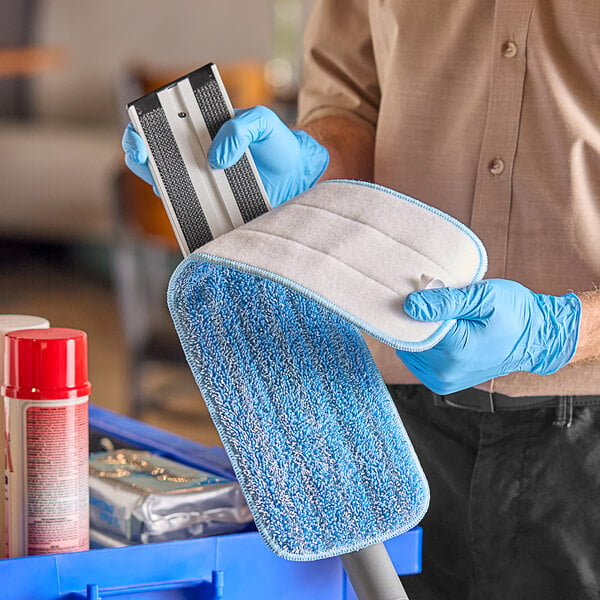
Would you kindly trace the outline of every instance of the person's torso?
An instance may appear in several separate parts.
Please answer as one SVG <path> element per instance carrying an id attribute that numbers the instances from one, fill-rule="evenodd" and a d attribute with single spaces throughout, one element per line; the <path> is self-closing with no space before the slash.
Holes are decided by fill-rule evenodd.
<path id="1" fill-rule="evenodd" d="M 568 2 L 559 0 L 482 2 L 477 0 L 441 3 L 434 0 L 417 2 L 371 2 L 371 28 L 381 94 L 376 140 L 375 181 L 413 196 L 447 212 L 471 227 L 485 243 L 489 257 L 488 277 L 502 277 L 519 281 L 534 291 L 555 294 L 592 289 L 600 282 L 600 4 L 595 0 Z M 494 389 L 510 394 L 593 393 L 600 389 L 599 367 L 570 367 L 549 377 L 521 373 L 495 380 Z M 412 381 L 389 348 L 369 342 L 387 381 Z"/>
<path id="2" fill-rule="evenodd" d="M 343 4 L 336 0 L 320 0 L 321 28 L 313 26 L 312 55 L 308 54 L 308 86 L 300 107 L 307 114 L 333 114 L 337 105 L 345 115 L 357 111 L 366 122 L 376 123 L 375 182 L 402 192 L 445 211 L 472 228 L 486 246 L 489 258 L 488 276 L 517 280 L 536 292 L 554 294 L 593 289 L 600 283 L 600 2 L 596 0 L 452 0 L 448 1 L 354 0 L 354 12 L 343 16 L 343 27 L 354 34 L 328 33 Z M 520 373 L 495 380 L 495 390 L 514 395 L 565 393 L 597 393 L 600 389 L 600 365 L 567 368 L 550 377 Z M 390 348 L 369 340 L 370 346 L 387 383 L 407 383 L 414 381 Z M 375 77 L 368 68 L 374 64 Z"/>

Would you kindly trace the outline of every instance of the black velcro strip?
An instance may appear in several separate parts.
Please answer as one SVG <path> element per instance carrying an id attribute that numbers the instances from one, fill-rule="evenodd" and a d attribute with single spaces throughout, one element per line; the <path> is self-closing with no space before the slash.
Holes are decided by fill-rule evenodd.
<path id="1" fill-rule="evenodd" d="M 224 171 L 244 222 L 248 222 L 267 211 L 267 207 L 254 173 L 246 156 L 242 157 L 236 164 Z M 218 84 L 211 72 L 209 76 L 204 72 L 202 77 L 191 74 L 189 79 L 212 140 L 220 128 L 230 117 L 228 109 Z"/>
<path id="2" fill-rule="evenodd" d="M 146 112 L 138 111 L 141 125 L 147 140 L 148 145 L 154 158 L 172 206 L 188 247 L 191 252 L 213 239 L 208 223 L 199 201 L 163 109 L 158 105 Z"/>

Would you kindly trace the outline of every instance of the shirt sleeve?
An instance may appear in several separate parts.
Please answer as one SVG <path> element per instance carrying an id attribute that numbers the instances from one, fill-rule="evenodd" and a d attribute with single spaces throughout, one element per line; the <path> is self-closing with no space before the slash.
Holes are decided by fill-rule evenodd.
<path id="1" fill-rule="evenodd" d="M 298 120 L 299 126 L 315 119 L 330 116 L 345 116 L 371 128 L 376 126 L 380 95 L 370 30 L 368 0 L 316 0 L 305 30 L 303 52 L 303 65 L 301 83 L 298 99 Z"/>

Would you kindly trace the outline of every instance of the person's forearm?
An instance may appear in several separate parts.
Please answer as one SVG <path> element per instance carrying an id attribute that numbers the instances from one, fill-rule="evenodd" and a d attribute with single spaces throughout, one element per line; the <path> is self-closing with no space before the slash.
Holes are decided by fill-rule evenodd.
<path id="1" fill-rule="evenodd" d="M 367 126 L 359 125 L 356 121 L 342 117 L 324 117 L 298 126 L 327 148 L 330 156 L 329 165 L 321 179 L 331 179 L 342 178 L 373 181 L 373 170 L 374 136 Z"/>
<path id="2" fill-rule="evenodd" d="M 577 294 L 581 300 L 582 308 L 580 323 L 579 336 L 577 347 L 575 354 L 570 362 L 575 363 L 588 362 L 600 359 L 600 289 L 595 291 L 583 292 Z"/>

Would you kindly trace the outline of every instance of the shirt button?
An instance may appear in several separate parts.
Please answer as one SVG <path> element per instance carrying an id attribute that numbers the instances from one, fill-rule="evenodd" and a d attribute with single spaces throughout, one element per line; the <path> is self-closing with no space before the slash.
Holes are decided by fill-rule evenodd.
<path id="1" fill-rule="evenodd" d="M 507 58 L 513 58 L 517 55 L 518 49 L 517 44 L 512 41 L 508 41 L 503 44 L 502 49 L 503 56 Z"/>
<path id="2" fill-rule="evenodd" d="M 503 173 L 505 168 L 505 164 L 503 160 L 499 158 L 495 158 L 489 163 L 488 167 L 491 174 L 497 176 Z"/>

